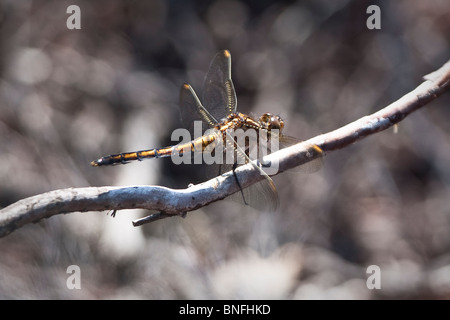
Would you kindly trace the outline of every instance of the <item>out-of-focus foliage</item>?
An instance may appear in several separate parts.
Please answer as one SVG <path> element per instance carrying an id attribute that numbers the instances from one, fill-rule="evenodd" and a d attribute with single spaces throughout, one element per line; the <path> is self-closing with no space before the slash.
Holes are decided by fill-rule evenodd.
<path id="1" fill-rule="evenodd" d="M 0 206 L 4 207 L 24 197 L 60 188 L 111 185 L 152 184 L 183 188 L 196 179 L 194 169 L 175 166 L 167 158 L 108 168 L 92 168 L 88 162 L 106 154 L 170 145 L 170 133 L 179 126 L 178 94 L 181 83 L 188 82 L 199 92 L 211 58 L 219 49 L 230 49 L 233 60 L 232 72 L 240 111 L 257 115 L 268 111 L 280 114 L 286 121 L 286 134 L 305 139 L 334 129 L 385 106 L 419 85 L 422 76 L 441 66 L 450 56 L 450 7 L 447 1 L 376 1 L 381 10 L 381 30 L 366 29 L 368 1 L 214 1 L 207 3 L 196 1 L 25 1 L 1 0 L 0 9 Z M 275 214 L 256 212 L 225 200 L 188 215 L 186 219 L 171 218 L 138 229 L 130 226 L 135 212 L 123 211 L 114 219 L 104 213 L 77 213 L 55 217 L 25 227 L 0 240 L 0 298 L 148 298 L 159 299 L 186 298 L 365 299 L 392 298 L 450 298 L 450 101 L 448 93 L 400 123 L 398 135 L 389 130 L 326 157 L 323 169 L 314 175 L 284 174 L 274 177 L 281 199 L 281 210 Z M 366 268 L 371 265 L 381 266 L 382 290 L 368 290 Z M 81 8 L 81 30 L 66 29 L 67 7 L 73 3 Z M 67 290 L 67 266 L 80 265 L 82 290 Z"/>

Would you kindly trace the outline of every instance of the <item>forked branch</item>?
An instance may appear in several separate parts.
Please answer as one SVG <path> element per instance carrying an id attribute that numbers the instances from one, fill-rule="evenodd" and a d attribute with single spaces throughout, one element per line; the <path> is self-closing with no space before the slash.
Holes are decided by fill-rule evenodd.
<path id="1" fill-rule="evenodd" d="M 139 208 L 159 211 L 160 213 L 135 221 L 134 226 L 163 218 L 185 214 L 231 195 L 239 190 L 233 174 L 230 172 L 200 184 L 191 186 L 186 189 L 176 190 L 158 186 L 97 187 L 60 189 L 24 199 L 10 205 L 0 211 L 0 238 L 29 223 L 61 213 L 112 210 L 135 209 Z M 395 102 L 373 114 L 361 118 L 345 126 L 328 133 L 317 136 L 297 145 L 276 152 L 266 157 L 265 161 L 277 161 L 279 165 L 279 173 L 312 160 L 319 155 L 307 149 L 309 145 L 314 144 L 318 146 L 326 153 L 343 148 L 359 140 L 377 132 L 384 130 L 398 123 L 411 113 L 435 99 L 450 88 L 450 60 L 436 71 L 424 77 L 424 82 L 415 89 Z M 264 178 L 249 164 L 237 168 L 235 172 L 243 188 L 255 183 Z"/>

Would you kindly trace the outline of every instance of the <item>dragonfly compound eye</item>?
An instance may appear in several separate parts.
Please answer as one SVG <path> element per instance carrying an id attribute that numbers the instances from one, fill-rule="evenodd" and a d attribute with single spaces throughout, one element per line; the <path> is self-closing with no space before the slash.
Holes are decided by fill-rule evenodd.
<path id="1" fill-rule="evenodd" d="M 269 126 L 269 130 L 275 129 L 280 131 L 283 129 L 284 125 L 284 121 L 278 116 L 271 115 L 273 116 L 270 117 Z"/>
<path id="2" fill-rule="evenodd" d="M 274 116 L 270 113 L 265 113 L 259 118 L 259 122 L 264 125 L 268 127 L 270 126 L 271 120 L 273 117 Z"/>

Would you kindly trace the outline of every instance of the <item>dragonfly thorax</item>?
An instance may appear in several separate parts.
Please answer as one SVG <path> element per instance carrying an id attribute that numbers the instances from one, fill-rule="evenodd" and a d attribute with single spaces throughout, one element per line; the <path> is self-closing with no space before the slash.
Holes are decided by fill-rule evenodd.
<path id="1" fill-rule="evenodd" d="M 227 117 L 217 124 L 215 128 L 221 131 L 228 130 L 244 129 L 245 130 L 250 128 L 257 129 L 257 130 L 261 128 L 260 123 L 249 116 L 239 112 L 235 112 L 227 116 Z"/>

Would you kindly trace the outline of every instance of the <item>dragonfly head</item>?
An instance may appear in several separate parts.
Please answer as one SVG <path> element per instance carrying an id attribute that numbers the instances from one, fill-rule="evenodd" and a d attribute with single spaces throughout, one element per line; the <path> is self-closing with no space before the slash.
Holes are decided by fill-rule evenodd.
<path id="1" fill-rule="evenodd" d="M 284 122 L 278 115 L 274 115 L 270 113 L 264 113 L 259 119 L 260 124 L 267 130 L 270 131 L 273 129 L 277 129 L 281 132 L 284 126 Z"/>

